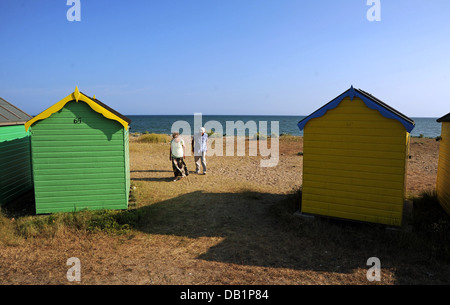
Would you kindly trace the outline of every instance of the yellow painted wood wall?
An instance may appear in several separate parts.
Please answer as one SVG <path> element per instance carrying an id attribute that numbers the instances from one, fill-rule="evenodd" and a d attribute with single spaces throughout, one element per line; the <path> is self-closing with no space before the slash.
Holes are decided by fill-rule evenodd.
<path id="1" fill-rule="evenodd" d="M 307 213 L 396 226 L 401 226 L 405 188 L 406 166 L 409 143 L 409 134 L 398 120 L 384 118 L 377 110 L 369 109 L 360 98 L 355 97 L 353 101 L 346 97 L 337 108 L 329 110 L 322 117 L 311 119 L 304 128 L 304 151 L 302 201 L 302 212 Z"/>
<path id="2" fill-rule="evenodd" d="M 441 135 L 442 139 L 440 142 L 439 154 L 438 169 L 437 182 L 436 189 L 439 201 L 442 206 L 450 216 L 450 122 L 443 122 Z"/>

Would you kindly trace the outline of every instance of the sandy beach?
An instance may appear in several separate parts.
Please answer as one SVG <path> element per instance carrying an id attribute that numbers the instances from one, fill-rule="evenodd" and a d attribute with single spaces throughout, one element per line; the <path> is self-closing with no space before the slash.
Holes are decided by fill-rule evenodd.
<path id="1" fill-rule="evenodd" d="M 226 180 L 237 182 L 242 186 L 246 185 L 264 190 L 273 193 L 285 194 L 301 186 L 302 182 L 302 175 L 303 157 L 299 156 L 299 152 L 303 152 L 303 137 L 291 137 L 280 141 L 279 161 L 277 167 L 260 167 L 260 157 L 216 156 L 208 157 L 209 176 L 201 182 L 204 186 L 200 189 L 205 189 L 207 185 L 214 188 L 217 184 L 221 185 L 229 184 L 220 182 Z M 406 196 L 419 195 L 422 191 L 434 190 L 436 182 L 439 148 L 439 142 L 434 139 L 424 138 L 412 138 L 410 146 L 410 158 L 407 163 L 407 175 Z M 164 145 L 151 147 L 151 155 L 146 156 L 140 147 L 132 147 L 132 151 L 137 153 L 131 157 L 132 179 L 136 181 L 149 179 L 165 181 L 166 176 L 167 181 L 171 181 L 171 169 L 167 160 L 168 154 Z M 187 185 L 194 184 L 203 177 L 191 176 L 185 181 Z M 190 171 L 195 170 L 193 157 L 187 157 L 186 162 Z M 149 171 L 144 170 L 149 167 L 154 169 Z M 153 177 L 147 177 L 150 172 Z M 248 140 L 246 148 L 248 152 Z"/>
<path id="2" fill-rule="evenodd" d="M 407 175 L 407 195 L 418 195 L 420 192 L 435 189 L 437 173 L 439 150 L 439 142 L 433 139 L 417 138 L 411 138 L 410 153 L 411 157 L 408 162 Z"/>
<path id="3" fill-rule="evenodd" d="M 207 157 L 208 175 L 193 174 L 175 183 L 169 158 L 169 144 L 143 144 L 137 142 L 137 137 L 130 138 L 131 179 L 135 201 L 130 204 L 130 211 L 141 212 L 145 217 L 127 234 L 119 235 L 66 228 L 59 229 L 54 234 L 21 240 L 0 248 L 0 284 L 68 284 L 66 260 L 70 257 L 79 257 L 82 263 L 82 284 L 266 284 L 285 285 L 308 284 L 373 284 L 366 279 L 366 260 L 375 254 L 382 258 L 383 272 L 381 284 L 403 284 L 448 283 L 450 268 L 444 268 L 441 261 L 429 260 L 430 252 L 411 250 L 404 244 L 408 238 L 401 233 L 386 233 L 384 226 L 318 219 L 310 221 L 293 216 L 296 203 L 294 192 L 302 184 L 302 137 L 291 137 L 280 139 L 280 158 L 278 166 L 271 168 L 259 167 L 260 157 L 216 156 Z M 411 144 L 411 157 L 408 162 L 407 195 L 414 196 L 426 190 L 434 190 L 437 167 L 439 143 L 433 139 L 413 138 Z M 194 161 L 192 156 L 185 158 L 189 170 L 194 171 Z"/>

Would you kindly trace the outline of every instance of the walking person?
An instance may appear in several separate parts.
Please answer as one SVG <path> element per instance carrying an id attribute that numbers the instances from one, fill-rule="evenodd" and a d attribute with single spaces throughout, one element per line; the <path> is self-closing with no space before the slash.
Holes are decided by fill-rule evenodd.
<path id="1" fill-rule="evenodd" d="M 186 149 L 185 145 L 184 140 L 180 137 L 178 132 L 174 132 L 172 135 L 173 138 L 170 143 L 170 154 L 169 158 L 172 163 L 172 166 L 175 178 L 173 181 L 177 181 L 189 174 L 187 167 L 184 161 L 185 157 L 185 149 Z"/>
<path id="2" fill-rule="evenodd" d="M 203 170 L 203 174 L 207 174 L 206 159 L 207 147 L 208 135 L 205 131 L 205 127 L 201 127 L 199 131 L 199 132 L 194 135 L 193 143 L 194 157 L 196 168 L 196 173 L 199 174 L 200 172 L 200 166 L 201 164 Z"/>

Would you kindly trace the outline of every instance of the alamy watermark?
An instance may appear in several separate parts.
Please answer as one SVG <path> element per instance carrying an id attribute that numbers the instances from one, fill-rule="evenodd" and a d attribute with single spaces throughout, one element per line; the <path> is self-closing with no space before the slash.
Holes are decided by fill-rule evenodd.
<path id="1" fill-rule="evenodd" d="M 369 268 L 366 274 L 366 276 L 367 280 L 371 282 L 376 281 L 381 281 L 381 262 L 379 258 L 375 257 L 372 257 L 367 260 L 367 266 L 371 266 L 371 268 Z"/>
<path id="2" fill-rule="evenodd" d="M 81 21 L 81 0 L 67 0 L 66 5 L 71 6 L 68 10 L 66 14 L 67 20 L 71 22 L 76 21 Z M 372 22 L 375 21 L 381 21 L 381 0 L 367 0 L 367 6 L 371 6 L 367 12 L 366 16 L 368 21 Z"/>
<path id="3" fill-rule="evenodd" d="M 81 21 L 81 0 L 67 0 L 66 5 L 71 6 L 68 10 L 66 16 L 68 21 L 72 22 L 75 21 Z M 366 16 L 368 21 L 372 22 L 375 21 L 381 21 L 381 0 L 367 0 L 367 6 L 371 6 L 367 12 Z"/>
<path id="4" fill-rule="evenodd" d="M 66 4 L 67 6 L 71 6 L 68 10 L 66 14 L 67 20 L 71 22 L 76 21 L 81 21 L 81 4 L 80 0 L 67 0 Z"/>
<path id="5" fill-rule="evenodd" d="M 368 21 L 372 22 L 375 21 L 381 21 L 381 0 L 367 0 L 367 5 L 370 6 L 371 6 L 367 12 L 367 14 L 366 16 Z"/>
<path id="6" fill-rule="evenodd" d="M 67 280 L 71 282 L 80 282 L 81 280 L 81 263 L 80 259 L 75 257 L 72 257 L 68 259 L 66 263 L 67 266 L 71 266 L 72 267 L 68 269 L 66 276 Z"/>
<path id="7" fill-rule="evenodd" d="M 208 142 L 208 150 L 207 154 L 210 156 L 246 156 L 246 138 L 248 135 L 248 156 L 257 156 L 259 149 L 259 154 L 262 158 L 260 162 L 260 167 L 273 167 L 277 166 L 279 159 L 279 121 L 272 121 L 270 126 L 271 136 L 267 136 L 268 126 L 268 121 L 259 121 L 258 123 L 254 121 L 242 122 L 244 121 L 226 121 L 225 129 L 220 122 L 212 120 L 203 124 L 201 113 L 194 113 L 194 128 L 186 121 L 179 120 L 173 123 L 171 128 L 171 132 L 179 132 L 185 143 L 190 143 L 192 135 L 191 131 L 194 131 L 194 138 L 198 135 L 197 131 L 202 127 L 208 130 L 214 131 L 214 136 L 209 137 Z M 186 155 L 190 156 L 190 149 L 186 149 Z M 224 137 L 226 146 L 224 151 Z M 253 139 L 258 139 L 258 141 L 253 141 Z M 269 145 L 269 137 L 270 139 L 270 148 Z M 223 136 L 225 130 L 225 136 Z"/>

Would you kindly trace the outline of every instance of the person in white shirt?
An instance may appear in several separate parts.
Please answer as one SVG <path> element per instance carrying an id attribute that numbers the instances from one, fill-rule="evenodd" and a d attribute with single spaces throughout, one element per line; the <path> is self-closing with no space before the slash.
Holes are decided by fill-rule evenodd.
<path id="1" fill-rule="evenodd" d="M 170 154 L 169 158 L 172 163 L 172 166 L 175 178 L 174 181 L 177 181 L 189 174 L 187 167 L 184 161 L 185 157 L 185 145 L 184 140 L 180 137 L 178 132 L 174 132 L 172 135 L 173 138 L 170 143 Z"/>
<path id="2" fill-rule="evenodd" d="M 194 135 L 192 142 L 194 157 L 196 168 L 196 173 L 199 174 L 200 168 L 200 161 L 203 169 L 203 174 L 207 174 L 206 159 L 207 147 L 208 135 L 205 131 L 205 127 L 201 127 L 198 133 Z"/>

